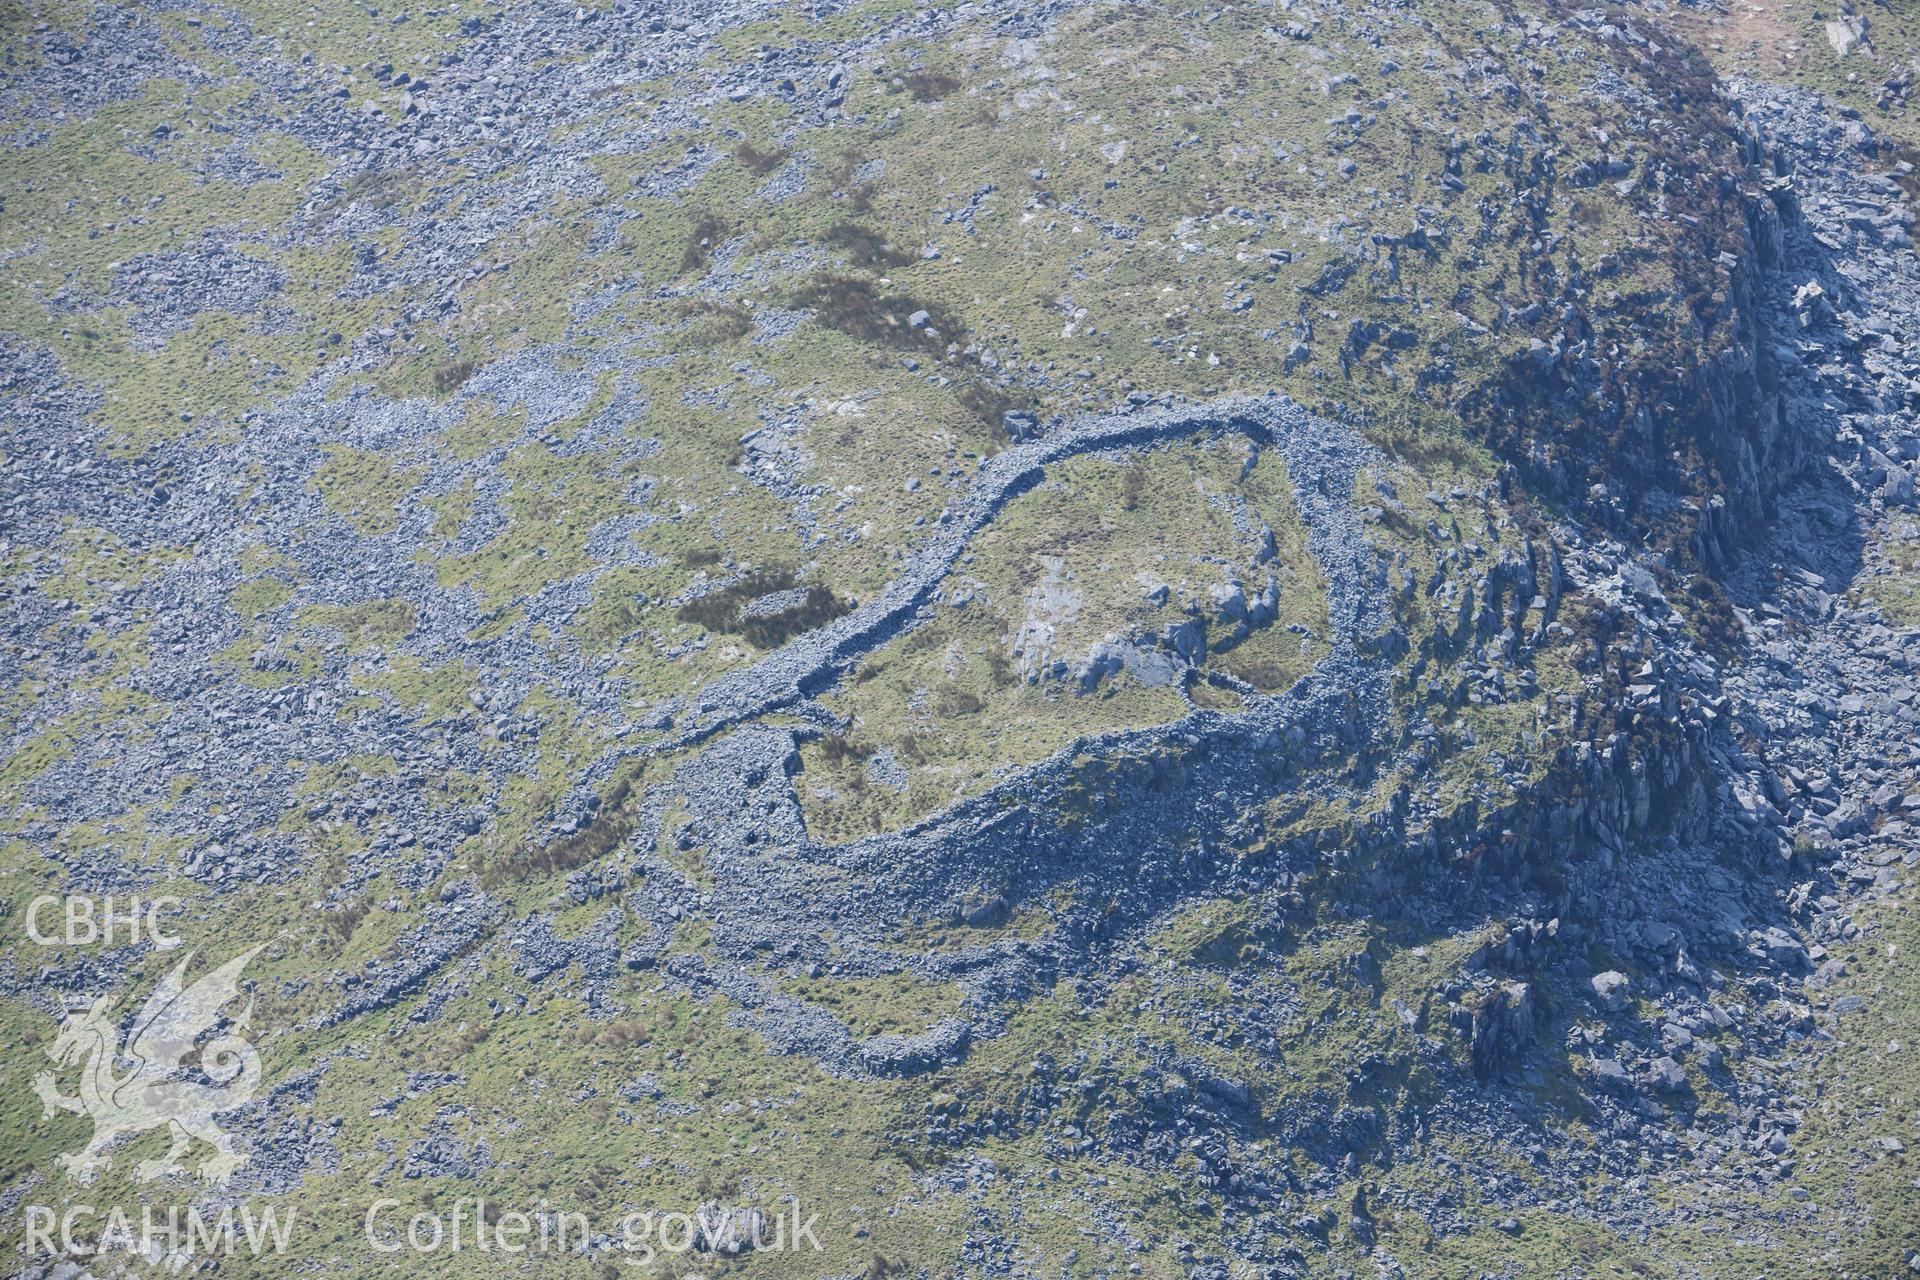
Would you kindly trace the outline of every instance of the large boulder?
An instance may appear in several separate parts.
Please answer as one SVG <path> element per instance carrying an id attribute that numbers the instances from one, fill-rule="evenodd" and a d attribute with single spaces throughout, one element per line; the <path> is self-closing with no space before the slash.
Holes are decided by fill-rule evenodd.
<path id="1" fill-rule="evenodd" d="M 1596 975 L 1591 979 L 1590 984 L 1596 1002 L 1607 1012 L 1621 1012 L 1627 1008 L 1630 1000 L 1631 979 L 1619 971 L 1609 970 Z"/>

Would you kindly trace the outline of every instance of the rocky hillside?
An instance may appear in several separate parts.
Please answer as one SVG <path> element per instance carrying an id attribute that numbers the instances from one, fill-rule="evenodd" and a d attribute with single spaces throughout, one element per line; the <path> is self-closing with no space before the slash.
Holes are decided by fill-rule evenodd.
<path id="1" fill-rule="evenodd" d="M 6 560 L 0 774 L 0 1223 L 13 1275 L 498 1275 L 502 1223 L 534 1235 L 512 1264 L 536 1274 L 779 1277 L 1893 1276 L 1920 1264 L 1920 1003 L 1908 875 L 1920 858 L 1920 264 L 1913 249 L 1920 18 L 1885 5 L 1274 0 L 1190 10 L 1096 3 L 384 4 L 85 2 L 0 9 L 0 556 Z M 114 1233 L 110 1217 L 287 1214 L 278 1248 Z"/>

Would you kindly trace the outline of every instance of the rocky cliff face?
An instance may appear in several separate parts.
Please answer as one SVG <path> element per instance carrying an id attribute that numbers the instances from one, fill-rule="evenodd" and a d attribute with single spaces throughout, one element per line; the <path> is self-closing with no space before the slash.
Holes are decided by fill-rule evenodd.
<path id="1" fill-rule="evenodd" d="M 1793 483 L 1811 455 L 1804 431 L 1790 420 L 1779 392 L 1781 331 L 1767 297 L 1769 283 L 1783 267 L 1782 223 L 1798 216 L 1786 167 L 1751 120 L 1682 53 L 1673 53 L 1671 95 L 1678 118 L 1665 121 L 1642 172 L 1618 184 L 1630 199 L 1649 198 L 1682 230 L 1666 238 L 1644 233 L 1619 255 L 1609 255 L 1565 284 L 1560 303 L 1534 307 L 1524 349 L 1506 358 L 1503 375 L 1468 395 L 1460 407 L 1532 489 L 1557 508 L 1620 536 L 1650 537 L 1671 554 L 1675 572 L 1726 571 L 1736 550 L 1766 526 L 1779 491 Z M 1676 284 L 1664 298 L 1652 299 L 1630 293 L 1633 262 L 1663 256 Z"/>
<path id="2" fill-rule="evenodd" d="M 702 1212 L 704 1261 L 800 1276 L 1294 1278 L 1592 1270 L 1681 1275 L 1886 1273 L 1909 1262 L 1914 1023 L 1906 878 L 1920 862 L 1920 611 L 1919 558 L 1920 271 L 1910 240 L 1914 158 L 1815 94 L 1717 78 L 1701 53 L 1790 21 L 1780 7 L 1292 0 L 1187 12 L 1145 5 L 611 3 L 431 9 L 73 2 L 7 27 L 9 164 L 0 175 L 0 560 L 5 560 L 0 898 L 166 892 L 196 956 L 251 952 L 265 1091 L 232 1129 L 258 1162 L 228 1191 L 318 1216 L 285 1267 L 358 1270 L 368 1186 L 425 1210 L 480 1187 L 499 1206 Z M 146 943 L 54 950 L 0 937 L 0 1013 L 25 1059 L 55 1040 L 65 1002 L 140 1007 L 168 967 Z M 3 1093 L 58 1058 L 0 1078 L 1 1205 L 55 1198 L 85 1122 Z M 1887 10 L 1810 32 L 1843 70 L 1903 100 Z M 821 1211 L 822 1258 L 754 1261 L 740 1237 L 795 1202 Z M 120 1152 L 90 1203 L 161 1207 L 184 1189 Z M 596 1274 L 632 1261 L 606 1230 L 554 1268 Z"/>

